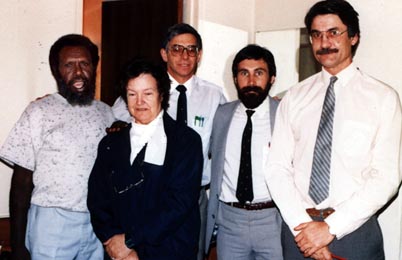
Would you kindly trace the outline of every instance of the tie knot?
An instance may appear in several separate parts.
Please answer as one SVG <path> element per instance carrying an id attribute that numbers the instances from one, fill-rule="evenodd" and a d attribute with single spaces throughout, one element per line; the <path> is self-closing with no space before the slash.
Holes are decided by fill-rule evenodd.
<path id="1" fill-rule="evenodd" d="M 330 85 L 332 85 L 336 82 L 338 78 L 336 76 L 332 76 L 330 79 Z"/>
<path id="2" fill-rule="evenodd" d="M 256 111 L 248 109 L 246 111 L 248 118 L 252 118 L 251 117 L 254 113 Z"/>
<path id="3" fill-rule="evenodd" d="M 175 88 L 181 93 L 185 93 L 187 89 L 186 88 L 184 85 L 179 85 Z"/>

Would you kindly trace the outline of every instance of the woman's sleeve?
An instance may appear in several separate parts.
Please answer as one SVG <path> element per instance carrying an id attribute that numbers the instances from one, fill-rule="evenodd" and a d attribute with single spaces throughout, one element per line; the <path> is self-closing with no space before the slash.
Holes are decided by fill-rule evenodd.
<path id="1" fill-rule="evenodd" d="M 110 147 L 106 144 L 105 137 L 100 143 L 98 149 L 98 154 L 93 168 L 90 175 L 88 185 L 88 194 L 87 203 L 91 218 L 91 222 L 95 233 L 102 243 L 106 241 L 114 235 L 123 233 L 118 222 L 114 216 L 115 215 L 113 207 L 114 199 L 113 189 L 110 180 L 110 174 L 108 165 L 110 157 Z"/>

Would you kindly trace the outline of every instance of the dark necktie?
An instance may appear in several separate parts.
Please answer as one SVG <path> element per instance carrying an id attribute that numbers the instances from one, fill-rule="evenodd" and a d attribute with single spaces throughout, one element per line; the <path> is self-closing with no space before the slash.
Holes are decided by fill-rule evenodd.
<path id="1" fill-rule="evenodd" d="M 309 195 L 317 205 L 318 204 L 328 197 L 329 192 L 330 174 L 331 162 L 332 140 L 333 119 L 334 113 L 335 103 L 334 84 L 338 77 L 333 76 L 330 80 L 330 83 L 326 92 L 318 131 L 316 141 L 313 158 L 312 172 L 310 180 Z"/>
<path id="2" fill-rule="evenodd" d="M 176 121 L 181 124 L 186 125 L 187 125 L 187 108 L 186 87 L 183 85 L 179 85 L 175 88 L 181 93 L 179 95 L 177 107 L 177 112 Z"/>
<path id="3" fill-rule="evenodd" d="M 239 172 L 237 187 L 236 192 L 236 196 L 240 203 L 251 202 L 254 196 L 253 194 L 252 177 L 251 150 L 252 125 L 251 117 L 255 111 L 251 110 L 246 110 L 247 116 L 247 122 L 243 132 L 242 140 L 241 153 Z"/>

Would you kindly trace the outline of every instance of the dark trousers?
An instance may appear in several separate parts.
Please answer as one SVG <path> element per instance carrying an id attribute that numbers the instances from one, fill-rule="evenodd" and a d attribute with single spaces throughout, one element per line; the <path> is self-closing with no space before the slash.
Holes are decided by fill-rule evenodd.
<path id="1" fill-rule="evenodd" d="M 382 234 L 376 216 L 373 216 L 358 229 L 339 240 L 335 239 L 329 244 L 329 250 L 336 255 L 347 259 L 348 260 L 385 260 Z M 310 258 L 304 258 L 303 254 L 299 250 L 294 240 L 294 237 L 287 225 L 283 221 L 282 228 L 282 243 L 284 260 L 301 260 L 312 259 Z"/>

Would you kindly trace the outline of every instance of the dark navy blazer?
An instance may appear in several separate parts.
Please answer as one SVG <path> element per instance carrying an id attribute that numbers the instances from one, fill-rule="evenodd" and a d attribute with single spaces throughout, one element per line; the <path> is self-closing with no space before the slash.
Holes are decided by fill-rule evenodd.
<path id="1" fill-rule="evenodd" d="M 130 240 L 140 259 L 186 259 L 196 259 L 200 225 L 200 217 L 198 204 L 199 190 L 203 166 L 203 160 L 201 140 L 198 134 L 190 128 L 185 126 L 180 126 L 168 115 L 164 112 L 163 120 L 167 141 L 165 160 L 163 166 L 155 165 L 136 159 L 132 166 L 130 162 L 130 138 L 129 134 L 131 125 L 118 132 L 109 134 L 103 138 L 99 145 L 97 158 L 89 179 L 88 196 L 88 205 L 94 230 L 99 239 L 104 242 L 116 234 L 125 234 L 126 238 Z"/>

